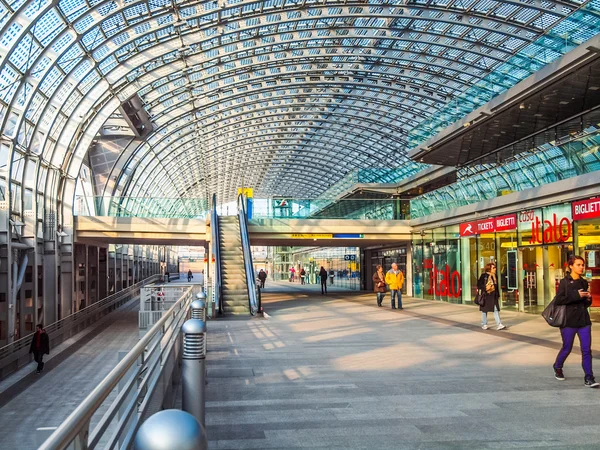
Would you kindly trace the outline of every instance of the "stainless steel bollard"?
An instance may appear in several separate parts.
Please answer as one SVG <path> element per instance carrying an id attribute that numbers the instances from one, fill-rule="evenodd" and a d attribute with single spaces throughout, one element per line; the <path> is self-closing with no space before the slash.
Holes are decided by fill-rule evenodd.
<path id="1" fill-rule="evenodd" d="M 180 410 L 170 409 L 156 413 L 146 420 L 140 427 L 135 437 L 134 446 L 134 450 L 208 450 L 208 443 L 204 427 L 197 421 L 195 417 L 188 413 Z"/>
<path id="2" fill-rule="evenodd" d="M 199 319 L 203 321 L 206 321 L 206 302 L 203 300 L 198 299 L 193 301 L 190 306 L 191 312 L 191 318 L 194 319 Z"/>
<path id="3" fill-rule="evenodd" d="M 205 425 L 205 368 L 206 346 L 206 323 L 199 319 L 189 319 L 182 325 L 183 343 L 182 370 L 182 409 L 195 417 L 204 428 Z"/>

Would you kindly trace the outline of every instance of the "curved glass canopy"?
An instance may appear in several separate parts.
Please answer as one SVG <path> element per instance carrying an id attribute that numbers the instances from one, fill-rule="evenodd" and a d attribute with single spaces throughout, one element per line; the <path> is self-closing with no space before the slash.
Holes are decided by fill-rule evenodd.
<path id="1" fill-rule="evenodd" d="M 261 0 L 178 1 L 174 0 L 19 0 L 11 2 L 0 0 L 0 130 L 0 176 L 15 194 L 11 199 L 24 202 L 36 192 L 60 192 L 60 184 L 47 173 L 59 174 L 59 179 L 75 179 L 102 125 L 132 96 L 139 95 L 154 127 L 146 139 L 133 139 L 120 156 L 102 194 L 149 198 L 204 198 L 215 191 L 223 202 L 233 199 L 238 187 L 251 186 L 257 195 L 316 197 L 358 169 L 377 168 L 388 178 L 390 173 L 410 176 L 421 168 L 406 157 L 409 141 L 423 138 L 456 110 L 464 114 L 462 104 L 476 101 L 469 92 L 497 93 L 600 31 L 599 1 L 547 0 L 507 1 L 481 0 Z M 421 134 L 419 124 L 429 124 Z"/>

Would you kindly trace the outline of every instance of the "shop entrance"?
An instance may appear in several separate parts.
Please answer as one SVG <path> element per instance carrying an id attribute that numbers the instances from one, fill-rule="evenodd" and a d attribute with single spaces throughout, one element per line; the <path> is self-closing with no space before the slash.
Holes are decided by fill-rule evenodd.
<path id="1" fill-rule="evenodd" d="M 573 245 L 564 244 L 562 245 L 550 245 L 545 248 L 541 246 L 522 248 L 521 253 L 523 268 L 522 277 L 524 293 L 523 297 L 524 301 L 524 311 L 534 313 L 541 313 L 545 307 L 555 296 L 560 282 L 565 274 L 564 270 L 569 257 L 573 252 Z"/>

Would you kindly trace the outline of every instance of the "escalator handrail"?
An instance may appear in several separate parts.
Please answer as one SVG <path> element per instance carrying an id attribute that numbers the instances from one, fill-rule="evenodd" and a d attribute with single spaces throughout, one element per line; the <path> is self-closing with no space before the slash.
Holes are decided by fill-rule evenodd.
<path id="1" fill-rule="evenodd" d="M 251 315 L 256 315 L 259 309 L 256 290 L 256 284 L 250 246 L 248 226 L 248 221 L 245 204 L 245 198 L 241 193 L 238 197 L 238 211 L 240 230 L 240 234 L 244 259 L 244 264 L 245 268 L 250 311 Z"/>
<path id="2" fill-rule="evenodd" d="M 222 292 L 221 269 L 220 246 L 219 220 L 217 210 L 217 203 L 216 194 L 213 194 L 211 216 L 211 226 L 212 248 L 215 259 L 215 268 L 214 272 L 215 282 L 215 309 L 220 315 L 222 312 Z"/>

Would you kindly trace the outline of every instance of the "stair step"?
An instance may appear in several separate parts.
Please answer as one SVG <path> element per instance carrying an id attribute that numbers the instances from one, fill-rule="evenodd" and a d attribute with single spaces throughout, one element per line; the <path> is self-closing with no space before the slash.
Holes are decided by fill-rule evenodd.
<path id="1" fill-rule="evenodd" d="M 236 314 L 234 313 L 243 314 L 249 314 L 249 309 L 248 307 L 238 306 L 225 306 L 224 304 L 223 308 L 224 312 L 229 313 Z"/>

